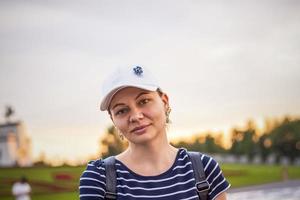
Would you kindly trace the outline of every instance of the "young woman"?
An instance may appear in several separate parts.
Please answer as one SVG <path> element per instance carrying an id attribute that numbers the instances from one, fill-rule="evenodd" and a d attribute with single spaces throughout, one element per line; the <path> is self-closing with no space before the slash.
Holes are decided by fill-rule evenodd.
<path id="1" fill-rule="evenodd" d="M 190 157 L 187 150 L 182 148 L 178 149 L 169 144 L 166 129 L 169 122 L 169 115 L 171 111 L 167 94 L 162 91 L 157 82 L 146 68 L 137 67 L 121 68 L 104 82 L 103 87 L 103 97 L 100 108 L 103 111 L 107 111 L 113 123 L 120 135 L 128 140 L 129 145 L 127 149 L 120 154 L 115 156 L 116 186 L 117 199 L 136 199 L 177 200 L 182 199 L 189 200 L 195 200 L 199 199 L 196 188 L 196 183 L 193 169 Z M 100 160 L 90 162 L 80 178 L 80 185 L 79 187 L 81 200 L 96 200 L 105 199 L 106 189 L 106 173 L 104 163 Z M 230 186 L 224 177 L 218 164 L 214 159 L 207 155 L 202 154 L 199 158 L 203 164 L 206 180 L 209 186 L 207 193 L 207 199 L 225 200 L 226 196 L 225 192 Z"/>

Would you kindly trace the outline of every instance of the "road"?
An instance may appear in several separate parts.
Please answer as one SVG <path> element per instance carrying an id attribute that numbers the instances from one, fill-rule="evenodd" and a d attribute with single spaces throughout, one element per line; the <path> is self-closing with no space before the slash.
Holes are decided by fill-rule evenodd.
<path id="1" fill-rule="evenodd" d="M 227 197 L 228 200 L 254 200 L 252 199 L 259 200 L 300 200 L 300 180 L 291 180 L 289 181 L 279 182 L 257 186 L 245 187 L 243 188 L 229 189 Z"/>

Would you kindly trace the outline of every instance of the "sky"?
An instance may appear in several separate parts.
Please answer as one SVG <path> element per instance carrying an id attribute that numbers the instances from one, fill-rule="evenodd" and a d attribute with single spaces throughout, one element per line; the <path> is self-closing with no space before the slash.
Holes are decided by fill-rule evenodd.
<path id="1" fill-rule="evenodd" d="M 280 117 L 287 115 L 300 117 L 300 1 L 292 0 L 233 1 L 169 0 L 142 1 L 138 0 L 120 1 L 103 0 L 91 1 L 45 1 L 31 0 L 27 1 L 3 0 L 0 4 L 0 113 L 0 122 L 5 122 L 4 115 L 6 105 L 11 105 L 15 110 L 14 120 L 22 120 L 32 141 L 33 156 L 38 157 L 42 151 L 50 158 L 63 159 L 83 159 L 98 152 L 100 137 L 111 123 L 107 113 L 99 111 L 101 81 L 116 67 L 141 65 L 149 68 L 160 81 L 162 89 L 169 95 L 172 111 L 171 116 L 172 124 L 168 133 L 171 137 L 188 137 L 188 133 L 197 133 L 201 131 L 225 131 L 234 126 L 240 125 L 251 119 L 261 123 L 265 118 Z"/>

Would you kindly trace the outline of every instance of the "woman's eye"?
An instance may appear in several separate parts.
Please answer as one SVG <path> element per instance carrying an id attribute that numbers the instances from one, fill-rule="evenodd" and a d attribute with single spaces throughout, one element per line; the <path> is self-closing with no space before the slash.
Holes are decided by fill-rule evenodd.
<path id="1" fill-rule="evenodd" d="M 139 104 L 143 105 L 148 103 L 150 100 L 151 99 L 142 99 L 139 103 Z"/>
<path id="2" fill-rule="evenodd" d="M 126 113 L 127 109 L 126 108 L 122 108 L 124 109 L 117 110 L 115 114 L 116 115 L 120 115 Z"/>

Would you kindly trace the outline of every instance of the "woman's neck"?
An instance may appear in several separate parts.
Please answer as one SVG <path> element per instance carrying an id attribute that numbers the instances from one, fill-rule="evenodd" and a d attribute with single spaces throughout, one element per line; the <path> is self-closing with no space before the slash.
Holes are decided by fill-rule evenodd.
<path id="1" fill-rule="evenodd" d="M 159 174 L 165 171 L 170 168 L 173 164 L 175 160 L 177 153 L 178 149 L 177 149 L 169 144 L 166 138 L 164 139 L 160 138 L 159 140 L 155 140 L 151 142 L 144 144 L 130 144 L 127 150 L 117 156 L 117 159 L 124 163 L 127 167 L 138 174 L 150 176 Z"/>
<path id="2" fill-rule="evenodd" d="M 145 160 L 156 163 L 156 162 L 160 162 L 161 159 L 164 159 L 170 154 L 174 155 L 174 152 L 177 152 L 177 149 L 168 143 L 164 144 L 159 144 L 153 145 L 155 144 L 141 145 L 143 146 L 135 145 L 130 145 L 127 151 L 128 151 L 128 154 L 126 154 L 134 160 L 138 159 L 139 160 L 142 162 Z"/>

